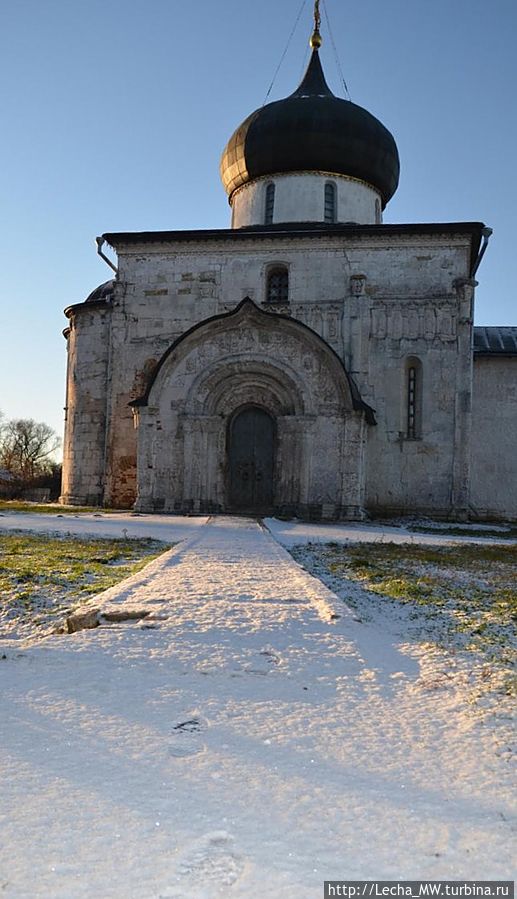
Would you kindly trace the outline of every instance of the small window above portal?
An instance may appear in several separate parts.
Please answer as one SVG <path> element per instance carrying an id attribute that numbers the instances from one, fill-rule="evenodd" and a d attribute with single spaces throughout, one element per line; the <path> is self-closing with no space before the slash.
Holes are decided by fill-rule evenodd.
<path id="1" fill-rule="evenodd" d="M 287 267 L 278 265 L 271 268 L 267 271 L 266 288 L 266 303 L 281 303 L 285 304 L 289 302 L 289 276 Z"/>

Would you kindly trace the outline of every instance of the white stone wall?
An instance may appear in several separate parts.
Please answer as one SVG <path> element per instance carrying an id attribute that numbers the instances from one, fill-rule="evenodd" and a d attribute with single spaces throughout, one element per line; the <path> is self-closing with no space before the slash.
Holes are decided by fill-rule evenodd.
<path id="1" fill-rule="evenodd" d="M 382 219 L 382 200 L 380 194 L 371 186 L 359 180 L 344 176 L 314 172 L 316 173 L 278 174 L 270 177 L 257 179 L 237 189 L 233 194 L 231 199 L 233 228 L 265 224 L 266 191 L 268 184 L 275 184 L 273 216 L 273 224 L 292 222 L 324 222 L 325 184 L 329 182 L 336 186 L 336 223 L 379 224 Z"/>
<path id="2" fill-rule="evenodd" d="M 470 498 L 472 513 L 480 518 L 517 520 L 517 357 L 476 356 L 474 366 L 471 489 Z"/>
<path id="3" fill-rule="evenodd" d="M 67 376 L 65 414 L 65 428 L 63 454 L 63 474 L 61 503 L 96 505 L 103 503 L 105 482 L 105 460 L 106 410 L 109 376 L 109 307 L 83 305 L 71 314 L 69 331 L 67 339 Z"/>
<path id="4" fill-rule="evenodd" d="M 367 235 L 360 237 L 331 236 L 324 233 L 316 238 L 278 235 L 274 237 L 182 242 L 171 245 L 120 245 L 120 301 L 131 325 L 131 334 L 143 339 L 168 339 L 171 333 L 179 334 L 197 321 L 233 307 L 247 295 L 259 305 L 266 299 L 266 273 L 269 266 L 282 262 L 289 268 L 289 298 L 292 309 L 301 305 L 312 312 L 323 312 L 334 303 L 338 303 L 340 313 L 346 312 L 349 299 L 358 289 L 350 279 L 365 279 L 363 294 L 373 301 L 380 314 L 391 313 L 395 302 L 403 302 L 405 315 L 413 301 L 429 300 L 426 329 L 434 335 L 439 317 L 448 312 L 458 315 L 454 280 L 467 277 L 470 249 L 468 238 L 445 236 Z M 387 324 L 389 336 L 398 339 L 400 316 L 394 315 Z M 407 326 L 411 337 L 416 332 L 412 324 Z"/>
<path id="5" fill-rule="evenodd" d="M 353 377 L 363 400 L 376 410 L 377 426 L 367 425 L 364 454 L 366 503 L 374 511 L 425 510 L 442 514 L 463 514 L 467 506 L 470 431 L 472 286 L 467 279 L 470 261 L 470 238 L 464 235 L 388 234 L 381 232 L 367 235 L 244 237 L 209 240 L 119 244 L 119 273 L 112 313 L 109 372 L 104 381 L 108 421 L 106 441 L 106 502 L 126 506 L 136 499 L 137 437 L 129 402 L 143 393 L 153 367 L 172 343 L 198 322 L 234 309 L 247 295 L 262 309 L 268 267 L 282 262 L 289 270 L 289 306 L 277 309 L 310 326 L 338 354 Z M 423 367 L 423 424 L 421 440 L 404 440 L 404 366 L 407 355 L 420 357 Z M 95 330 L 78 331 L 82 360 L 95 359 L 101 371 L 105 352 Z M 87 454 L 84 434 L 74 426 L 70 428 L 68 459 Z M 81 362 L 79 382 L 88 377 L 88 364 Z"/>
<path id="6" fill-rule="evenodd" d="M 374 512 L 404 513 L 417 509 L 431 514 L 461 518 L 468 515 L 469 461 L 472 376 L 471 367 L 472 285 L 467 281 L 446 294 L 432 299 L 413 296 L 373 303 L 370 310 L 370 330 L 365 340 L 368 374 L 371 390 L 368 400 L 376 411 L 378 426 L 369 434 L 368 449 L 367 506 Z M 407 361 L 410 357 L 421 363 L 421 392 L 418 404 L 421 424 L 416 438 L 407 437 Z M 362 381 L 361 369 L 364 364 L 358 361 L 358 382 Z"/>

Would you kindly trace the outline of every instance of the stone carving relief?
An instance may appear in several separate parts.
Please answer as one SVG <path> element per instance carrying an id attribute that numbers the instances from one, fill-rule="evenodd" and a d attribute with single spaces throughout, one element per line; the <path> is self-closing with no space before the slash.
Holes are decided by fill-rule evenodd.
<path id="1" fill-rule="evenodd" d="M 468 279 L 464 278 L 456 279 L 453 286 L 455 291 L 460 298 L 471 302 L 473 298 L 475 288 L 478 284 L 477 280 L 470 278 Z"/>
<path id="2" fill-rule="evenodd" d="M 201 409 L 214 387 L 211 381 L 232 376 L 232 394 L 237 393 L 240 379 L 253 383 L 256 399 L 261 395 L 260 381 L 267 376 L 268 371 L 274 371 L 279 381 L 291 378 L 297 382 L 297 389 L 307 398 L 307 402 L 319 408 L 339 410 L 341 402 L 332 373 L 328 370 L 328 365 L 314 353 L 304 352 L 301 343 L 289 334 L 265 334 L 258 329 L 233 330 L 213 338 L 208 338 L 201 344 L 193 347 L 175 369 L 174 383 L 177 388 L 180 383 L 188 388 L 196 408 Z M 264 403 L 267 407 L 271 400 L 264 393 Z M 254 396 L 249 396 L 246 401 L 251 401 Z M 193 380 L 197 374 L 199 379 Z"/>
<path id="3" fill-rule="evenodd" d="M 325 324 L 325 333 L 324 335 L 328 342 L 332 343 L 337 341 L 340 336 L 340 320 L 338 312 L 327 312 Z"/>
<path id="4" fill-rule="evenodd" d="M 366 295 L 366 287 L 367 279 L 366 275 L 362 274 L 355 274 L 350 277 L 350 290 L 352 295 L 357 297 Z"/>
<path id="5" fill-rule="evenodd" d="M 407 339 L 411 340 L 424 339 L 428 341 L 437 340 L 445 342 L 456 340 L 457 334 L 457 307 L 450 304 L 433 305 L 389 304 L 378 303 L 372 308 L 370 314 L 370 337 L 381 340 L 387 338 L 395 340 Z"/>
<path id="6" fill-rule="evenodd" d="M 473 305 L 475 288 L 478 283 L 474 278 L 468 279 L 458 279 L 454 282 L 453 286 L 460 302 L 460 320 L 463 324 L 472 322 L 473 314 Z"/>
<path id="7" fill-rule="evenodd" d="M 342 331 L 341 322 L 342 304 L 333 303 L 326 308 L 322 308 L 321 304 L 311 303 L 294 305 L 291 309 L 292 317 L 306 325 L 316 332 L 332 346 L 335 348 L 340 344 Z"/>
<path id="8" fill-rule="evenodd" d="M 233 316 L 192 332 L 163 358 L 148 394 L 139 407 L 139 507 L 212 511 L 224 509 L 229 502 L 226 436 L 228 424 L 236 410 L 248 404 L 262 406 L 274 416 L 278 424 L 275 487 L 275 506 L 331 516 L 342 509 L 360 515 L 362 490 L 362 446 L 346 442 L 344 428 L 350 420 L 363 421 L 363 412 L 355 410 L 347 374 L 329 347 L 292 320 L 280 321 L 248 302 L 236 310 Z M 159 478 L 147 464 L 155 458 L 161 458 L 161 472 Z M 351 473 L 345 489 L 336 473 L 345 467 Z M 160 432 L 155 424 L 160 417 L 164 429 Z M 338 320 L 334 308 L 334 329 Z M 325 511 L 321 503 L 331 504 Z"/>
<path id="9" fill-rule="evenodd" d="M 341 323 L 343 304 L 337 302 L 323 306 L 319 303 L 287 304 L 283 305 L 277 304 L 274 307 L 265 303 L 261 304 L 264 312 L 272 316 L 279 314 L 290 317 L 308 326 L 335 348 L 340 345 L 342 328 Z M 234 304 L 220 304 L 221 311 L 230 312 L 234 310 Z M 267 332 L 262 333 L 263 345 L 267 346 L 269 342 L 269 336 Z M 252 293 L 248 290 L 248 295 L 253 298 Z"/>

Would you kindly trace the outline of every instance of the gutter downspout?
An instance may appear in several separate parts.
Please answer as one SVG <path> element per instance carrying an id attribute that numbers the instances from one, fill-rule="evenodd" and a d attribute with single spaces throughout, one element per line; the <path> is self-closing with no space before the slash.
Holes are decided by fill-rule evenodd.
<path id="1" fill-rule="evenodd" d="M 99 236 L 94 239 L 97 245 L 97 253 L 107 264 L 117 275 L 119 273 L 117 268 L 106 255 L 102 252 L 102 248 L 106 241 L 102 236 Z"/>
<path id="2" fill-rule="evenodd" d="M 488 246 L 489 240 L 493 232 L 492 228 L 486 227 L 482 229 L 483 242 L 473 266 L 471 277 L 475 277 L 484 255 Z"/>

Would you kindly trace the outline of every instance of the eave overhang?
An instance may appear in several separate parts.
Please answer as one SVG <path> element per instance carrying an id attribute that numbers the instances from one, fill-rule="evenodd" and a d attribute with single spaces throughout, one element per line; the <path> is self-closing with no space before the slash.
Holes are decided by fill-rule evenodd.
<path id="1" fill-rule="evenodd" d="M 230 243 L 253 240 L 287 239 L 300 238 L 313 239 L 330 238 L 355 238 L 370 237 L 387 238 L 449 235 L 469 237 L 471 243 L 470 272 L 473 271 L 480 249 L 484 224 L 479 222 L 414 223 L 410 224 L 374 224 L 360 225 L 355 223 L 330 225 L 316 222 L 307 223 L 283 223 L 275 225 L 251 226 L 238 229 L 217 229 L 162 231 L 124 232 L 108 232 L 102 235 L 105 240 L 114 250 L 131 245 L 224 241 Z"/>
<path id="2" fill-rule="evenodd" d="M 70 319 L 72 315 L 82 311 L 88 311 L 94 309 L 103 307 L 105 308 L 111 305 L 105 300 L 99 300 L 97 301 L 87 301 L 67 306 L 64 310 L 65 316 Z"/>

